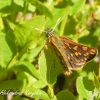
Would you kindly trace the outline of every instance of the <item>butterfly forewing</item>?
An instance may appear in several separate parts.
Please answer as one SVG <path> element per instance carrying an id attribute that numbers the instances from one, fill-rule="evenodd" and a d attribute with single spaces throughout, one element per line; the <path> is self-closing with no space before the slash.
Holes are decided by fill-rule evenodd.
<path id="1" fill-rule="evenodd" d="M 90 61 L 92 59 L 96 56 L 97 52 L 98 51 L 94 48 L 82 45 L 74 42 L 69 39 L 64 37 L 60 37 L 61 40 L 64 44 L 66 48 L 65 47 L 67 58 L 68 56 L 68 63 L 71 65 L 67 67 L 70 67 L 68 68 L 75 69 L 80 68 L 84 66 L 85 63 L 86 65 L 86 62 Z"/>

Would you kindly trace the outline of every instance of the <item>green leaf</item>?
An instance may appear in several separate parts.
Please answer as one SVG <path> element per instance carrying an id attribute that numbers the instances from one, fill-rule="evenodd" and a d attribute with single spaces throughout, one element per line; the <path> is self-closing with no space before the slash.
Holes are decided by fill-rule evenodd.
<path id="1" fill-rule="evenodd" d="M 4 98 L 1 94 L 0 96 L 0 100 L 4 100 Z"/>
<path id="2" fill-rule="evenodd" d="M 11 5 L 12 0 L 0 0 L 0 10 L 5 7 Z"/>
<path id="3" fill-rule="evenodd" d="M 45 20 L 47 20 L 46 23 L 46 28 L 52 28 L 53 29 L 56 24 L 58 19 L 61 18 L 61 21 L 64 17 L 64 15 L 66 11 L 65 8 L 60 9 L 54 8 L 52 12 L 53 14 L 53 18 L 52 19 L 48 18 Z"/>
<path id="4" fill-rule="evenodd" d="M 41 90 L 37 88 L 26 88 L 25 92 L 24 90 L 24 95 L 29 96 L 27 97 L 35 98 L 44 99 L 48 99 L 49 97 L 47 93 L 42 90 Z"/>
<path id="5" fill-rule="evenodd" d="M 33 18 L 24 22 L 24 23 L 17 26 L 14 31 L 14 34 L 18 42 L 21 47 L 27 43 L 31 42 L 30 43 L 30 46 L 33 47 L 34 47 L 38 44 L 36 43 L 40 40 L 38 39 L 39 37 L 40 31 L 36 31 L 35 28 L 42 29 L 44 28 L 45 22 L 44 16 L 39 16 L 34 18 Z M 43 24 L 40 24 L 41 23 Z"/>
<path id="6" fill-rule="evenodd" d="M 35 5 L 40 14 L 44 14 L 49 17 L 52 18 L 53 16 L 49 9 L 42 3 L 36 0 L 24 0 L 26 1 L 33 4 L 34 5 Z M 42 8 L 42 9 L 41 10 L 41 8 Z"/>
<path id="7" fill-rule="evenodd" d="M 1 83 L 0 84 L 0 90 L 11 90 L 9 89 L 13 90 L 14 88 L 14 90 L 19 88 L 23 86 L 25 84 L 27 84 L 22 80 L 7 80 L 9 81 L 5 81 Z"/>
<path id="8" fill-rule="evenodd" d="M 42 49 L 44 45 L 44 41 L 42 40 L 38 42 L 41 44 L 39 44 L 34 48 L 29 51 L 27 56 L 26 59 L 30 60 L 28 61 L 33 61 L 34 58 L 39 54 Z M 41 36 L 41 38 L 42 38 L 42 37 Z"/>
<path id="9" fill-rule="evenodd" d="M 77 1 L 72 7 L 70 13 L 70 15 L 74 15 L 80 11 L 82 10 L 80 9 L 82 9 L 84 5 L 86 0 L 77 0 Z"/>
<path id="10" fill-rule="evenodd" d="M 4 68 L 7 67 L 8 64 L 16 53 L 17 49 L 15 44 L 12 39 L 8 36 L 4 34 L 1 34 L 0 37 L 0 60 L 1 58 L 0 63 L 0 67 Z M 0 71 L 1 71 L 1 70 L 0 69 Z"/>
<path id="11" fill-rule="evenodd" d="M 32 87 L 37 88 L 44 88 L 46 86 L 42 80 L 40 79 L 41 80 L 37 80 L 34 82 L 31 83 L 35 85 L 32 85 Z"/>
<path id="12" fill-rule="evenodd" d="M 35 5 L 41 14 L 44 14 L 49 17 L 52 18 L 53 16 L 49 9 L 44 5 L 40 2 L 35 0 L 34 4 L 35 2 Z M 42 9 L 41 10 L 41 8 L 42 8 Z"/>
<path id="13" fill-rule="evenodd" d="M 60 92 L 56 95 L 57 99 L 58 100 L 76 100 L 75 96 L 70 92 L 65 90 L 64 90 Z"/>
<path id="14" fill-rule="evenodd" d="M 29 98 L 22 97 L 19 95 L 15 96 L 11 99 L 14 100 L 29 100 Z"/>
<path id="15" fill-rule="evenodd" d="M 100 91 L 100 83 L 95 74 L 96 73 L 93 73 L 94 77 L 94 80 L 96 88 Z"/>
<path id="16" fill-rule="evenodd" d="M 11 17 L 12 18 L 8 21 L 10 21 L 14 24 L 16 24 L 12 21 L 15 21 L 16 16 L 17 12 L 22 12 L 23 10 L 23 8 L 22 8 L 24 5 L 24 1 L 22 0 L 17 0 L 17 2 L 13 0 L 9 0 L 10 2 L 9 3 L 7 2 L 4 4 L 8 4 L 0 10 L 1 15 L 4 17 L 6 18 L 4 19 L 9 20 L 5 17 L 7 16 L 10 15 Z M 7 0 L 5 0 L 5 1 L 6 1 Z M 7 22 L 7 24 L 8 24 L 8 23 Z"/>
<path id="17" fill-rule="evenodd" d="M 30 62 L 26 61 L 19 61 L 19 62 L 15 64 L 12 68 L 12 69 L 20 71 L 24 71 L 37 78 L 38 80 L 39 78 L 39 74 L 38 74 L 36 69 L 35 66 L 33 66 Z"/>
<path id="18" fill-rule="evenodd" d="M 76 84 L 77 90 L 79 94 L 79 100 L 83 100 L 84 99 L 88 100 L 92 95 L 93 91 L 94 93 L 95 88 L 93 84 L 92 85 L 92 81 L 91 83 L 87 78 L 83 77 L 78 77 L 77 82 L 76 80 Z"/>
<path id="19" fill-rule="evenodd" d="M 99 34 L 100 30 L 100 27 L 99 27 L 93 32 L 93 36 L 96 37 L 100 37 L 100 32 Z"/>
<path id="20" fill-rule="evenodd" d="M 46 100 L 57 100 L 56 96 L 54 95 L 53 97 L 48 99 L 43 99 Z"/>
<path id="21" fill-rule="evenodd" d="M 50 49 L 44 49 L 42 53 L 41 54 L 40 58 L 39 59 L 39 70 L 41 79 L 43 80 L 45 84 L 54 84 L 56 81 L 58 75 L 63 72 L 63 70 L 62 66 L 61 66 L 59 61 L 54 52 Z"/>
<path id="22" fill-rule="evenodd" d="M 28 86 L 35 88 L 44 88 L 46 86 L 41 79 L 38 79 L 27 73 L 23 71 L 22 73 L 22 71 L 18 71 L 17 74 L 17 80 L 23 80 L 24 79 L 28 81 L 27 86 L 30 87 Z M 33 86 L 33 84 L 34 84 L 34 85 Z"/>

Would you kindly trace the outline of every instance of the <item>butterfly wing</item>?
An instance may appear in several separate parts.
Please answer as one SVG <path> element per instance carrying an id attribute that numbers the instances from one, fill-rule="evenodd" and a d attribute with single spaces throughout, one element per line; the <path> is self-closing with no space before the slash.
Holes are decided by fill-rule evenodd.
<path id="1" fill-rule="evenodd" d="M 87 62 L 94 58 L 96 56 L 97 52 L 98 51 L 94 48 L 82 45 L 72 41 L 70 39 L 60 36 L 61 41 L 64 43 L 64 47 L 67 47 L 65 49 L 67 58 L 66 59 L 67 63 L 66 61 L 67 65 L 67 67 L 70 69 L 75 69 L 83 67 L 86 63 Z"/>

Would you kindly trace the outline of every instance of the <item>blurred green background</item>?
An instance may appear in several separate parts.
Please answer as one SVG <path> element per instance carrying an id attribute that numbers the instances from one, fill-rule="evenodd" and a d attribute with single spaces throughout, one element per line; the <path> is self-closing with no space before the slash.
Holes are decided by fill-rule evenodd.
<path id="1" fill-rule="evenodd" d="M 0 0 L 0 100 L 100 100 L 100 85 L 99 81 L 100 77 L 100 47 L 100 0 L 4 0 Z M 59 18 L 61 19 L 59 23 L 54 30 L 56 35 L 63 36 L 67 37 L 74 41 L 88 46 L 95 47 L 98 51 L 98 55 L 92 61 L 87 64 L 81 69 L 72 71 L 71 75 L 67 76 L 63 74 L 63 70 L 61 66 L 57 56 L 52 52 L 51 48 L 47 49 L 46 45 L 48 40 L 45 33 L 35 29 L 37 28 L 41 30 L 45 30 L 48 28 L 53 29 L 57 22 Z"/>

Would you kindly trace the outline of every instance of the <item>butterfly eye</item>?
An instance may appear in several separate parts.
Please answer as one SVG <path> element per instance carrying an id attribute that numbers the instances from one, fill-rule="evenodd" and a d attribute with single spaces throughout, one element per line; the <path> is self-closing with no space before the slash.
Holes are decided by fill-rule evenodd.
<path id="1" fill-rule="evenodd" d="M 52 34 L 54 34 L 53 30 L 51 29 L 47 29 L 45 30 L 46 34 L 46 35 L 48 38 L 52 36 Z"/>

